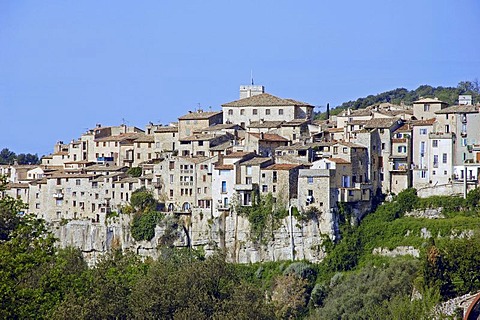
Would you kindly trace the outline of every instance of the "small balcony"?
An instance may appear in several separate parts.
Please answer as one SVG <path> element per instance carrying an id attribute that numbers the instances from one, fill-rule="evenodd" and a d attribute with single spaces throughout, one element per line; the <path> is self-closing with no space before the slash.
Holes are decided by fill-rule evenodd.
<path id="1" fill-rule="evenodd" d="M 254 190 L 254 185 L 252 184 L 236 184 L 234 187 L 235 190 L 238 191 L 250 191 Z"/>
<path id="2" fill-rule="evenodd" d="M 221 203 L 217 204 L 217 210 L 222 211 L 229 211 L 230 209 L 230 204 L 222 204 L 224 203 L 220 204 Z"/>

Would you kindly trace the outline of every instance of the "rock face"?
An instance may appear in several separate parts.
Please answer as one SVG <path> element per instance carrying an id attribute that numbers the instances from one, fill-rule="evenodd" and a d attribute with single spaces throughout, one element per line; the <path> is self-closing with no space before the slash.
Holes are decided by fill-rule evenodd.
<path id="1" fill-rule="evenodd" d="M 406 213 L 405 216 L 420 218 L 435 219 L 444 218 L 446 217 L 442 214 L 443 208 L 432 208 L 434 209 L 428 208 L 430 209 L 417 209 L 411 212 Z"/>
<path id="2" fill-rule="evenodd" d="M 173 245 L 177 247 L 183 247 L 202 248 L 208 256 L 217 250 L 222 250 L 226 253 L 228 261 L 240 263 L 249 263 L 295 259 L 299 260 L 303 259 L 318 263 L 326 256 L 321 243 L 330 236 L 321 234 L 321 219 L 314 218 L 308 221 L 298 221 L 293 217 L 279 221 L 279 228 L 271 232 L 265 232 L 261 239 L 253 239 L 250 233 L 250 224 L 247 219 L 232 212 L 227 212 L 216 218 L 212 217 L 208 218 L 195 212 L 190 215 L 180 216 L 180 225 L 177 231 L 178 236 Z M 93 265 L 105 254 L 116 249 L 133 252 L 142 257 L 148 257 L 157 258 L 159 253 L 158 247 L 165 232 L 165 227 L 156 226 L 154 238 L 149 241 L 135 241 L 130 232 L 130 215 L 121 215 L 103 222 L 94 222 L 87 220 L 72 220 L 65 224 L 56 223 L 51 225 L 51 229 L 59 240 L 59 247 L 73 246 L 80 249 L 89 263 Z"/>
<path id="3" fill-rule="evenodd" d="M 417 258 L 420 256 L 420 251 L 412 246 L 399 246 L 395 248 L 391 250 L 390 250 L 386 248 L 377 248 L 373 249 L 372 253 L 375 254 L 383 256 L 392 257 L 410 255 Z"/>

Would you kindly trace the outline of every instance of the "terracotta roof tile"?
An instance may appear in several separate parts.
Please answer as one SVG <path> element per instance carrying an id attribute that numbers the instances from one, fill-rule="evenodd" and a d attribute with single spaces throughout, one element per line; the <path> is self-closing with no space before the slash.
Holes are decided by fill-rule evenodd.
<path id="1" fill-rule="evenodd" d="M 340 158 L 328 158 L 324 160 L 326 160 L 331 161 L 338 164 L 350 164 L 352 163 L 344 159 Z"/>
<path id="2" fill-rule="evenodd" d="M 223 104 L 222 107 L 236 107 L 257 106 L 311 106 L 310 104 L 298 101 L 291 99 L 284 99 L 271 95 L 267 93 L 256 95 L 246 98 L 227 103 Z"/>
<path id="3" fill-rule="evenodd" d="M 396 122 L 400 120 L 400 118 L 375 118 L 370 120 L 365 124 L 365 128 L 389 128 L 393 126 Z"/>
<path id="4" fill-rule="evenodd" d="M 265 134 L 257 133 L 250 133 L 250 135 L 255 137 L 259 139 L 260 141 L 264 141 L 283 142 L 288 142 L 289 140 L 277 134 L 273 134 L 263 133 Z"/>
<path id="5" fill-rule="evenodd" d="M 411 125 L 414 126 L 429 126 L 434 124 L 436 120 L 435 118 L 431 118 L 431 119 L 424 120 L 420 120 L 412 121 Z"/>
<path id="6" fill-rule="evenodd" d="M 263 169 L 264 170 L 291 170 L 291 169 L 303 167 L 302 165 L 296 164 L 283 164 L 285 163 L 280 164 L 276 163 L 278 164 L 274 164 Z"/>
<path id="7" fill-rule="evenodd" d="M 233 170 L 234 168 L 234 166 L 233 165 L 217 164 L 213 167 L 217 170 Z"/>
<path id="8" fill-rule="evenodd" d="M 283 121 L 252 121 L 248 126 L 248 128 L 279 128 L 285 122 Z"/>
<path id="9" fill-rule="evenodd" d="M 440 110 L 435 112 L 435 114 L 442 114 L 461 113 L 479 113 L 479 108 L 478 106 L 468 105 L 454 105 L 456 106 L 451 106 Z"/>
<path id="10" fill-rule="evenodd" d="M 178 127 L 174 126 L 167 126 L 163 127 L 158 127 L 153 131 L 156 133 L 174 133 L 178 132 Z"/>
<path id="11" fill-rule="evenodd" d="M 242 158 L 249 155 L 254 154 L 253 152 L 232 152 L 232 153 L 225 155 L 224 158 Z"/>
<path id="12" fill-rule="evenodd" d="M 222 111 L 216 111 L 218 112 L 213 111 L 209 112 L 200 112 L 196 111 L 198 112 L 192 112 L 182 116 L 177 119 L 182 120 L 200 120 L 209 119 L 220 114 L 222 114 Z"/>
<path id="13" fill-rule="evenodd" d="M 421 99 L 420 99 L 416 101 L 414 101 L 414 104 L 425 103 L 439 103 L 446 104 L 446 102 L 444 102 L 435 98 L 436 99 L 432 98 L 423 98 Z"/>

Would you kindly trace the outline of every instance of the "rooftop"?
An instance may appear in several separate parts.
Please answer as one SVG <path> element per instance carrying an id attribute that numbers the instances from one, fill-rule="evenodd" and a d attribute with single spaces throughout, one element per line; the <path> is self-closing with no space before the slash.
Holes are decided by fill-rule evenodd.
<path id="1" fill-rule="evenodd" d="M 324 160 L 335 162 L 333 163 L 340 164 L 350 164 L 352 163 L 344 159 L 340 158 L 327 158 Z"/>
<path id="2" fill-rule="evenodd" d="M 414 126 L 430 126 L 434 124 L 436 120 L 435 118 L 431 118 L 431 119 L 424 120 L 420 120 L 412 121 L 411 125 Z"/>
<path id="3" fill-rule="evenodd" d="M 285 122 L 283 121 L 253 121 L 247 126 L 250 128 L 279 128 Z"/>
<path id="4" fill-rule="evenodd" d="M 298 164 L 288 164 L 282 163 L 284 164 L 274 164 L 267 167 L 262 170 L 291 170 L 291 169 L 303 167 L 302 165 Z"/>
<path id="5" fill-rule="evenodd" d="M 232 153 L 225 155 L 224 158 L 242 158 L 246 156 L 254 154 L 253 152 L 232 152 Z"/>
<path id="6" fill-rule="evenodd" d="M 253 158 L 248 160 L 241 163 L 241 165 L 247 166 L 248 165 L 260 165 L 267 162 L 272 161 L 272 158 L 266 157 L 255 157 Z"/>
<path id="7" fill-rule="evenodd" d="M 213 111 L 207 112 L 199 111 L 195 111 L 197 112 L 191 112 L 178 118 L 180 120 L 200 120 L 209 119 L 220 114 L 222 114 L 222 111 L 216 111 L 218 112 Z"/>
<path id="8" fill-rule="evenodd" d="M 479 108 L 478 106 L 468 105 L 454 105 L 456 106 L 451 106 L 440 110 L 435 112 L 435 114 L 445 114 L 458 113 L 462 114 L 469 113 L 479 113 Z"/>
<path id="9" fill-rule="evenodd" d="M 393 126 L 397 121 L 402 121 L 398 118 L 375 118 L 370 120 L 365 124 L 365 128 L 389 128 Z"/>
<path id="10" fill-rule="evenodd" d="M 162 127 L 158 127 L 153 131 L 156 133 L 174 133 L 178 132 L 178 127 L 176 126 L 166 126 Z"/>
<path id="11" fill-rule="evenodd" d="M 291 99 L 283 99 L 272 95 L 267 93 L 256 95 L 246 98 L 227 103 L 223 104 L 222 107 L 238 107 L 259 106 L 311 106 L 310 104 L 303 102 L 298 101 Z"/>
<path id="12" fill-rule="evenodd" d="M 436 98 L 422 98 L 418 100 L 413 102 L 414 104 L 427 103 L 439 103 L 446 104 L 446 102 L 444 102 Z"/>
<path id="13" fill-rule="evenodd" d="M 257 138 L 261 141 L 283 142 L 288 142 L 289 140 L 277 134 L 273 134 L 263 133 L 265 134 L 259 133 L 250 133 L 250 135 Z"/>

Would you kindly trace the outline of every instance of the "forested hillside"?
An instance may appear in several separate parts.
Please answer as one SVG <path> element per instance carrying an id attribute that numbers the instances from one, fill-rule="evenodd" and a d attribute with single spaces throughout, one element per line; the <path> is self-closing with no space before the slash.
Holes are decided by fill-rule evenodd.
<path id="1" fill-rule="evenodd" d="M 463 81 L 458 84 L 457 87 L 433 87 L 429 85 L 422 85 L 414 90 L 408 90 L 404 88 L 399 88 L 374 95 L 371 95 L 352 101 L 345 102 L 331 110 L 329 114 L 335 115 L 348 108 L 355 110 L 365 108 L 369 106 L 381 103 L 388 102 L 399 105 L 402 103 L 410 105 L 421 97 L 429 97 L 433 98 L 435 97 L 451 105 L 458 103 L 458 96 L 464 94 L 471 94 L 474 102 L 480 102 L 480 84 L 478 80 L 472 81 Z M 318 119 L 325 119 L 326 112 L 316 114 Z"/>

